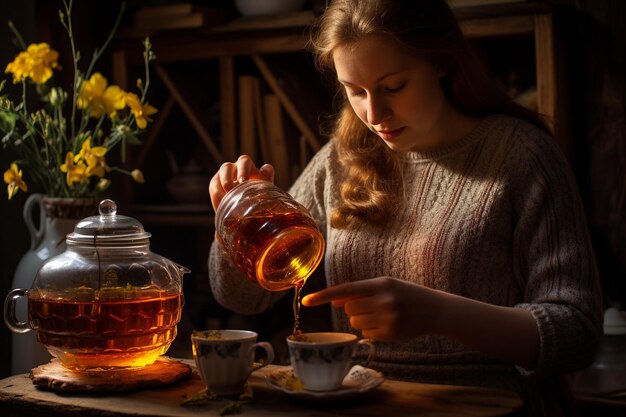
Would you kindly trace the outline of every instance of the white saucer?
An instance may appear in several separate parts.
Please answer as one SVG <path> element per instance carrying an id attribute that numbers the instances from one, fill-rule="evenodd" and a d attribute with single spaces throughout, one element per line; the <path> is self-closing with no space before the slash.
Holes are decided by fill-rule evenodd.
<path id="1" fill-rule="evenodd" d="M 363 367 L 359 365 L 354 365 L 344 379 L 342 385 L 339 389 L 331 391 L 312 391 L 304 389 L 300 389 L 300 381 L 294 376 L 293 369 L 289 366 L 284 366 L 272 371 L 266 378 L 267 385 L 272 388 L 294 397 L 304 399 L 321 399 L 328 400 L 343 399 L 361 394 L 369 391 L 379 386 L 384 380 L 383 374 L 372 369 Z"/>

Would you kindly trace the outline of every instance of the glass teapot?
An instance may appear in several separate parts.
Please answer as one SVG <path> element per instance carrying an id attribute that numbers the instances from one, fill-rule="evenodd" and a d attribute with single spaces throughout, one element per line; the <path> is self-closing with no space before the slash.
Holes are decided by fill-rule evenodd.
<path id="1" fill-rule="evenodd" d="M 118 214 L 116 204 L 110 200 L 103 200 L 99 205 L 99 216 L 88 217 L 77 223 L 73 232 L 66 236 L 66 251 L 50 259 L 40 267 L 30 290 L 15 289 L 8 294 L 5 301 L 4 318 L 7 325 L 13 332 L 22 333 L 32 330 L 37 331 L 37 340 L 66 367 L 77 370 L 110 370 L 140 368 L 151 364 L 161 355 L 165 353 L 176 336 L 183 305 L 182 277 L 189 270 L 149 250 L 149 234 L 136 219 Z M 15 314 L 17 299 L 26 296 L 28 304 L 28 322 L 20 322 Z"/>

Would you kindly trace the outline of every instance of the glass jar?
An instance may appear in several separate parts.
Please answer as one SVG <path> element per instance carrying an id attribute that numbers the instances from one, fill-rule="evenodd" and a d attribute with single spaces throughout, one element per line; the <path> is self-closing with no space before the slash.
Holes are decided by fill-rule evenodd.
<path id="1" fill-rule="evenodd" d="M 77 370 L 114 370 L 144 367 L 151 364 L 161 355 L 165 353 L 176 336 L 183 305 L 182 278 L 189 270 L 163 257 L 151 252 L 149 248 L 149 235 L 138 221 L 130 217 L 118 215 L 115 202 L 103 199 L 99 206 L 99 216 L 88 217 L 78 222 L 73 232 L 66 236 L 66 251 L 50 259 L 41 266 L 30 289 L 14 289 L 5 300 L 4 319 L 9 328 L 19 334 L 35 329 L 38 341 L 66 367 Z M 16 316 L 16 302 L 22 297 L 26 297 L 28 305 L 28 322 L 20 322 Z"/>
<path id="2" fill-rule="evenodd" d="M 216 211 L 216 231 L 224 247 L 237 267 L 262 287 L 271 291 L 279 291 L 302 286 L 323 258 L 325 242 L 315 222 L 305 207 L 298 203 L 287 193 L 270 182 L 262 180 L 248 180 L 237 185 L 225 194 Z"/>

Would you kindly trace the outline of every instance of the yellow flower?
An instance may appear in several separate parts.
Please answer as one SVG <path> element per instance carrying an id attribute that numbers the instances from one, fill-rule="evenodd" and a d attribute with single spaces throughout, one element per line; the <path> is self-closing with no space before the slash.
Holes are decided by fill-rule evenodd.
<path id="1" fill-rule="evenodd" d="M 138 169 L 134 169 L 131 173 L 132 178 L 138 183 L 142 184 L 145 182 L 144 177 L 142 171 Z"/>
<path id="2" fill-rule="evenodd" d="M 147 125 L 147 121 L 150 121 L 149 116 L 156 113 L 157 109 L 147 103 L 143 104 L 137 95 L 133 93 L 126 93 L 126 103 L 131 110 L 134 115 L 137 125 L 140 129 L 144 129 Z"/>
<path id="3" fill-rule="evenodd" d="M 125 93 L 120 87 L 112 85 L 107 87 L 108 81 L 99 73 L 94 73 L 89 80 L 82 82 L 77 100 L 77 108 L 84 109 L 90 106 L 90 117 L 99 118 L 104 112 L 111 118 L 115 117 L 117 110 L 124 108 L 125 104 L 124 99 Z"/>
<path id="4" fill-rule="evenodd" d="M 9 201 L 17 192 L 19 188 L 24 192 L 28 191 L 27 185 L 22 179 L 22 171 L 18 167 L 15 162 L 11 164 L 10 169 L 4 172 L 4 182 L 8 185 L 7 189 Z"/>
<path id="5" fill-rule="evenodd" d="M 88 176 L 97 176 L 101 178 L 103 177 L 106 171 L 110 171 L 110 167 L 106 164 L 105 157 L 107 150 L 106 148 L 101 146 L 91 147 L 91 136 L 86 138 L 82 145 L 80 152 L 74 158 L 74 163 L 84 160 L 87 164 L 87 168 L 85 174 Z"/>
<path id="6" fill-rule="evenodd" d="M 101 192 L 105 191 L 110 186 L 111 182 L 111 181 L 105 178 L 101 178 L 98 182 L 96 186 L 97 190 Z"/>
<path id="7" fill-rule="evenodd" d="M 67 152 L 65 159 L 65 163 L 60 166 L 61 172 L 67 173 L 66 180 L 68 186 L 72 186 L 71 185 L 76 182 L 81 183 L 86 183 L 89 177 L 86 173 L 87 168 L 84 163 L 81 162 L 77 164 L 74 163 L 74 156 L 73 152 Z"/>
<path id="8" fill-rule="evenodd" d="M 44 84 L 52 75 L 52 69 L 57 68 L 58 52 L 50 48 L 47 43 L 30 44 L 26 51 L 21 52 L 12 62 L 7 65 L 4 73 L 13 73 L 13 83 L 18 83 L 26 78 L 30 78 L 37 84 Z"/>

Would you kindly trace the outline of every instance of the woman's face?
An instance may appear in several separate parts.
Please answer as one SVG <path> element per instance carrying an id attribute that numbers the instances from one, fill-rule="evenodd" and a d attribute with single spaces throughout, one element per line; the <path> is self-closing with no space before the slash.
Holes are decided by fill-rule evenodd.
<path id="1" fill-rule="evenodd" d="M 447 102 L 439 80 L 443 73 L 430 62 L 410 54 L 397 43 L 384 36 L 370 36 L 353 44 L 337 47 L 333 53 L 333 58 L 338 79 L 343 86 L 350 104 L 358 117 L 394 151 L 429 150 L 439 145 L 443 140 L 442 126 L 445 126 Z"/>

